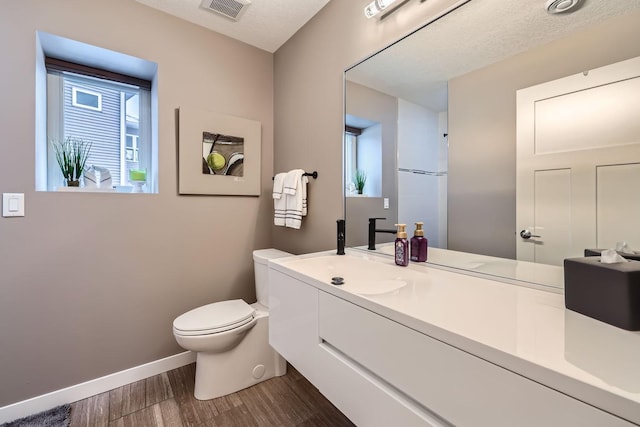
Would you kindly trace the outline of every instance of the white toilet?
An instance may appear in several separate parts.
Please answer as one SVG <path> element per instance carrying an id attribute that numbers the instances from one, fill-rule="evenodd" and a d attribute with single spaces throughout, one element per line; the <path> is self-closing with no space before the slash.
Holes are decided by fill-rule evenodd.
<path id="1" fill-rule="evenodd" d="M 250 305 L 241 299 L 225 301 L 209 304 L 192 310 L 176 318 L 173 323 L 173 332 L 178 344 L 185 349 L 197 352 L 195 385 L 194 396 L 200 400 L 208 400 L 235 392 L 276 376 L 280 376 L 286 374 L 286 361 L 268 343 L 268 273 L 267 260 L 290 256 L 291 254 L 274 249 L 265 249 L 253 251 L 257 302 Z"/>

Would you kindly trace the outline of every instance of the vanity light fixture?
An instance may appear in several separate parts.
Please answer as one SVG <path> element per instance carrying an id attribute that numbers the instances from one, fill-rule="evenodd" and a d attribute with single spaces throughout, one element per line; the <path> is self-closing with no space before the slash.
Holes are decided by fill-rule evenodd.
<path id="1" fill-rule="evenodd" d="M 397 0 L 374 0 L 368 5 L 364 9 L 364 13 L 367 18 L 371 18 L 378 14 L 389 6 Z"/>

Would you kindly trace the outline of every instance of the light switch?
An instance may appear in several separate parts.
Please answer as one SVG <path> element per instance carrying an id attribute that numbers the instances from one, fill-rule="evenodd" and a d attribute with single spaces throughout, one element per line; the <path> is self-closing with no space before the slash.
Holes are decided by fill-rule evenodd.
<path id="1" fill-rule="evenodd" d="M 3 193 L 3 217 L 21 217 L 25 216 L 24 211 L 24 193 Z"/>
<path id="2" fill-rule="evenodd" d="M 383 201 L 383 208 L 385 209 L 389 209 L 389 198 L 384 198 Z"/>

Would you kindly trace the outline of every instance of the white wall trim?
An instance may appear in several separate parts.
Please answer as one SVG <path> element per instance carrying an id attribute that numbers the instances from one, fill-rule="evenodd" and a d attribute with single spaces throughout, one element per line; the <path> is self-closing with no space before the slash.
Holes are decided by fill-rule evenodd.
<path id="1" fill-rule="evenodd" d="M 167 371 L 195 362 L 197 354 L 193 352 L 187 351 L 181 353 L 134 367 L 52 392 L 8 405 L 0 408 L 0 423 L 7 422 L 46 410 L 62 404 L 70 403 L 90 397 Z"/>

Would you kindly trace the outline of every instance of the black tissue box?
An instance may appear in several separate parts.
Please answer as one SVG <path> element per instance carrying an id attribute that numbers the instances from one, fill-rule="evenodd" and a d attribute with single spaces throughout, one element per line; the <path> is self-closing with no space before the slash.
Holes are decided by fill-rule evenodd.
<path id="1" fill-rule="evenodd" d="M 566 308 L 623 329 L 636 331 L 640 329 L 640 261 L 634 261 L 606 264 L 600 263 L 600 257 L 590 256 L 591 257 L 564 259 L 565 303 Z"/>

